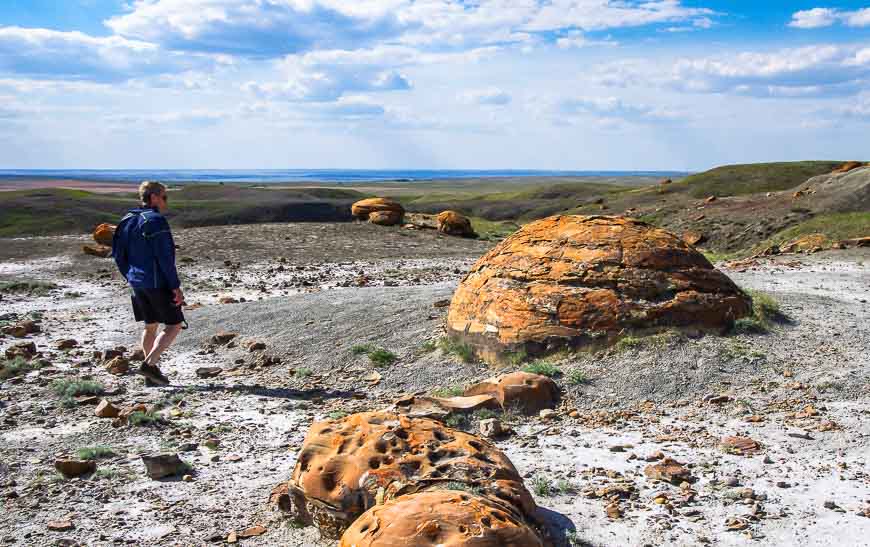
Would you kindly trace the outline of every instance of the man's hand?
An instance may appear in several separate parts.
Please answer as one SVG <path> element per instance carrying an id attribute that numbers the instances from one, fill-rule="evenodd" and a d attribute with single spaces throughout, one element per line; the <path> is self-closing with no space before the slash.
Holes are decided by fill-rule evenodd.
<path id="1" fill-rule="evenodd" d="M 173 304 L 177 307 L 182 307 L 185 303 L 183 294 L 180 288 L 172 289 L 173 295 Z"/>

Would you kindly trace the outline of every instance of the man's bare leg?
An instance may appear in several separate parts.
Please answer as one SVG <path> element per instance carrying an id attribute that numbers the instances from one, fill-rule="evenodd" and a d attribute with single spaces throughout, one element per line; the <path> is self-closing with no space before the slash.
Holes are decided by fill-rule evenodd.
<path id="1" fill-rule="evenodd" d="M 158 322 L 157 323 L 146 324 L 141 337 L 141 346 L 144 356 L 146 356 L 152 351 L 157 334 L 157 330 L 159 326 Z"/>
<path id="2" fill-rule="evenodd" d="M 174 341 L 178 334 L 182 329 L 182 324 L 175 325 L 166 325 L 161 333 L 157 337 L 150 352 L 146 355 L 145 364 L 155 367 L 164 351 L 169 348 Z"/>

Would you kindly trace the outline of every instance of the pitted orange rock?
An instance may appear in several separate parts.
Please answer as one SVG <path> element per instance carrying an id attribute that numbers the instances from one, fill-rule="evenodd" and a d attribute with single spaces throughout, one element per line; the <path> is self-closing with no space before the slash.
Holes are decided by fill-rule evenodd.
<path id="1" fill-rule="evenodd" d="M 542 547 L 544 543 L 534 528 L 501 507 L 490 499 L 460 491 L 442 490 L 407 495 L 370 509 L 354 522 L 342 535 L 340 547 Z"/>
<path id="2" fill-rule="evenodd" d="M 383 213 L 390 213 L 387 215 L 379 215 L 379 218 L 386 219 L 397 219 L 393 224 L 401 222 L 405 212 L 401 204 L 394 200 L 389 198 L 367 198 L 354 203 L 351 208 L 352 215 L 358 219 L 374 221 L 370 217 L 371 214 L 376 212 Z"/>
<path id="3" fill-rule="evenodd" d="M 475 237 L 476 235 L 468 218 L 458 212 L 450 210 L 446 210 L 437 215 L 437 230 L 448 235 L 466 237 Z"/>
<path id="4" fill-rule="evenodd" d="M 565 346 L 576 346 L 601 341 L 610 342 L 626 332 L 639 332 L 681 327 L 703 330 L 722 330 L 751 311 L 751 299 L 695 249 L 675 235 L 637 220 L 608 216 L 554 216 L 528 224 L 502 242 L 479 260 L 462 281 L 453 296 L 447 320 L 449 334 L 472 345 L 479 356 L 490 362 L 501 360 L 505 353 L 520 350 L 535 354 Z"/>
<path id="5" fill-rule="evenodd" d="M 312 424 L 306 437 L 290 481 L 279 486 L 272 492 L 272 502 L 299 522 L 316 525 L 325 537 L 337 538 L 358 517 L 372 507 L 403 495 L 433 489 L 444 489 L 446 484 L 464 484 L 492 500 L 504 511 L 521 520 L 534 514 L 536 507 L 520 476 L 508 458 L 489 442 L 458 430 L 453 430 L 434 420 L 410 417 L 384 412 L 368 412 Z"/>

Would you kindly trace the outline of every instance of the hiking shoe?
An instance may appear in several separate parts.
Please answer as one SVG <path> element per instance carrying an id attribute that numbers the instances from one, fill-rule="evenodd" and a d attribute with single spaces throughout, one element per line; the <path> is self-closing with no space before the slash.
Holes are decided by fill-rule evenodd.
<path id="1" fill-rule="evenodd" d="M 138 368 L 137 373 L 145 377 L 147 387 L 149 380 L 152 385 L 161 386 L 165 386 L 170 384 L 168 378 L 156 367 L 144 363 Z"/>

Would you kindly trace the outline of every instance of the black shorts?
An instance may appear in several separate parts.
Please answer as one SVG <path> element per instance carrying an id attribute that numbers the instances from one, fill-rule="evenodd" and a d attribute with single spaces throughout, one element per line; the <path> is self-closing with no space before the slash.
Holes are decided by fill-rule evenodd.
<path id="1" fill-rule="evenodd" d="M 173 292 L 167 288 L 157 289 L 149 289 L 133 288 L 131 299 L 135 318 L 137 322 L 143 321 L 147 324 L 159 323 L 167 325 L 177 325 L 185 321 L 181 308 L 173 304 Z"/>

